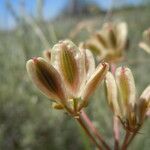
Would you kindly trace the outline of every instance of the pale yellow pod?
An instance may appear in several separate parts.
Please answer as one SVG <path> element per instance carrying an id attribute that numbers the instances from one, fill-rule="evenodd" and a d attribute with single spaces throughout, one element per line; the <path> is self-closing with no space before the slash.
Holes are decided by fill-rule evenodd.
<path id="1" fill-rule="evenodd" d="M 66 98 L 65 89 L 64 89 L 62 81 L 60 76 L 56 69 L 42 58 L 38 57 L 39 58 L 34 58 L 28 61 L 26 65 L 27 71 L 31 79 L 38 89 L 40 89 L 42 93 L 46 95 L 49 98 L 58 101 L 63 104 L 67 103 L 66 102 Z"/>
<path id="2" fill-rule="evenodd" d="M 106 95 L 108 103 L 108 104 L 116 116 L 120 116 L 120 110 L 118 101 L 117 92 L 117 87 L 116 82 L 112 73 L 111 72 L 107 72 L 105 80 L 106 90 Z"/>
<path id="3" fill-rule="evenodd" d="M 94 57 L 91 51 L 87 49 L 83 51 L 85 51 L 85 65 L 86 77 L 87 75 L 86 79 L 88 80 L 95 70 L 95 62 Z"/>
<path id="4" fill-rule="evenodd" d="M 76 61 L 73 54 L 72 54 L 71 50 L 69 50 L 65 44 L 63 44 L 59 47 L 61 47 L 60 54 L 59 53 L 60 63 L 60 69 L 62 74 L 64 78 L 68 85 L 69 83 L 70 85 L 70 86 L 74 88 L 76 81 L 78 78 L 79 77 L 78 72 L 77 62 Z"/>
<path id="5" fill-rule="evenodd" d="M 134 80 L 132 73 L 130 69 L 126 67 L 120 67 L 116 69 L 116 73 L 115 73 L 117 85 L 119 89 L 119 95 L 121 100 L 122 110 L 124 115 L 127 115 L 128 112 L 126 111 L 132 111 L 134 109 L 135 103 L 136 90 Z"/>
<path id="6" fill-rule="evenodd" d="M 143 121 L 149 108 L 150 108 L 150 84 L 143 92 L 140 97 L 138 104 L 139 114 L 140 121 Z"/>
<path id="7" fill-rule="evenodd" d="M 120 50 L 124 50 L 122 49 L 126 48 L 127 41 L 128 37 L 128 30 L 127 23 L 123 22 L 119 22 L 121 23 L 117 23 L 115 26 L 115 32 L 117 39 L 117 49 Z"/>
<path id="8" fill-rule="evenodd" d="M 105 77 L 106 74 L 109 68 L 109 65 L 106 63 L 100 63 L 97 67 L 93 74 L 92 75 L 87 82 L 85 86 L 81 95 L 81 97 L 83 101 L 81 105 L 82 105 L 82 107 L 87 104 L 89 96 L 91 96 L 91 95 L 97 87 Z"/>
<path id="9" fill-rule="evenodd" d="M 84 68 L 84 65 L 81 60 L 82 58 L 81 53 L 78 48 L 74 43 L 69 40 L 63 40 L 65 41 L 61 41 L 53 47 L 52 52 L 52 63 L 58 70 L 62 77 L 64 82 L 69 96 L 72 97 L 78 94 L 81 82 L 80 81 L 80 76 L 81 71 L 80 71 L 83 66 Z"/>

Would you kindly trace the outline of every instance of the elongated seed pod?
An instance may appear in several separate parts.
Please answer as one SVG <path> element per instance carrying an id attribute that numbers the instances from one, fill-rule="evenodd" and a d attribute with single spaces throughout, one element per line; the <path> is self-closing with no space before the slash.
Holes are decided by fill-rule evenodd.
<path id="1" fill-rule="evenodd" d="M 117 87 L 116 82 L 114 78 L 114 77 L 111 72 L 108 72 L 106 75 L 105 81 L 106 91 L 106 95 L 108 103 L 108 104 L 116 116 L 120 116 L 120 111 L 117 95 Z"/>
<path id="2" fill-rule="evenodd" d="M 109 68 L 109 65 L 106 63 L 100 63 L 97 67 L 94 73 L 93 74 L 89 79 L 86 84 L 84 89 L 83 90 L 81 97 L 83 100 L 82 105 L 81 103 L 81 107 L 84 107 L 84 104 L 86 107 L 88 100 L 89 96 L 93 93 L 96 88 L 101 82 L 104 78 Z"/>
<path id="3" fill-rule="evenodd" d="M 65 104 L 66 100 L 66 96 L 64 87 L 63 87 L 61 78 L 59 74 L 55 68 L 44 60 L 45 59 L 38 57 L 40 58 L 34 58 L 28 61 L 26 65 L 27 71 L 30 77 L 33 82 L 37 87 L 39 89 L 49 98 L 52 99 L 59 101 L 61 103 Z"/>
<path id="4" fill-rule="evenodd" d="M 128 114 L 128 111 L 134 111 L 135 101 L 135 96 L 136 92 L 134 80 L 132 73 L 130 69 L 126 67 L 121 67 L 117 68 L 116 72 L 115 76 L 116 74 L 116 79 L 117 85 L 119 89 L 119 91 L 121 102 L 123 114 L 126 115 Z"/>

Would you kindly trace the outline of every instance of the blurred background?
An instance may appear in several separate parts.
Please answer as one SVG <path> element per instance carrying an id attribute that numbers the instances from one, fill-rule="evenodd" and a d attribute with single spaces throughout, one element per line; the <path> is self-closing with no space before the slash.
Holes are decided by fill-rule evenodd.
<path id="1" fill-rule="evenodd" d="M 51 102 L 38 91 L 32 84 L 27 75 L 25 65 L 27 60 L 34 56 L 41 56 L 42 51 L 52 46 L 60 40 L 63 39 L 69 38 L 77 44 L 81 41 L 86 40 L 92 32 L 101 28 L 102 24 L 108 21 L 125 21 L 128 23 L 130 44 L 129 49 L 126 53 L 127 61 L 125 61 L 121 64 L 128 66 L 133 70 L 138 93 L 140 94 L 143 89 L 150 83 L 149 77 L 150 73 L 150 63 L 147 61 L 150 57 L 137 46 L 142 37 L 142 32 L 150 26 L 150 0 L 0 0 L 0 150 L 91 150 L 92 148 L 90 142 L 75 121 L 61 111 L 53 110 L 51 107 Z M 102 85 L 91 98 L 91 102 L 86 110 L 94 124 L 99 128 L 110 145 L 113 145 L 112 122 L 112 116 L 111 111 L 107 108 Z M 147 121 L 141 132 L 131 146 L 131 150 L 148 150 L 150 146 L 150 121 Z"/>

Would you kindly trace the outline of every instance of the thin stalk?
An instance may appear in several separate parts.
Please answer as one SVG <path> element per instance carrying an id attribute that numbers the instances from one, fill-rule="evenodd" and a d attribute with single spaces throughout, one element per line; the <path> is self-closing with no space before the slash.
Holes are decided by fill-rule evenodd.
<path id="1" fill-rule="evenodd" d="M 114 150 L 119 150 L 119 137 L 120 136 L 119 132 L 120 134 L 119 129 L 119 122 L 118 117 L 114 116 L 113 119 L 113 127 L 114 141 Z"/>
<path id="2" fill-rule="evenodd" d="M 140 125 L 132 135 L 130 139 L 127 141 L 126 146 L 127 147 L 130 145 L 134 138 L 137 134 L 141 127 Z"/>
<path id="3" fill-rule="evenodd" d="M 127 144 L 131 134 L 130 133 L 129 131 L 126 131 L 126 133 L 122 146 L 122 150 L 126 150 L 127 148 Z"/>
<path id="4" fill-rule="evenodd" d="M 114 150 L 119 150 L 119 140 L 120 132 L 119 121 L 118 117 L 114 116 L 113 119 L 113 127 L 114 141 Z M 115 74 L 116 68 L 116 64 L 111 64 L 111 71 L 114 76 Z"/>
<path id="5" fill-rule="evenodd" d="M 110 150 L 109 146 L 108 145 L 102 137 L 99 132 L 93 124 L 89 118 L 83 110 L 81 110 L 81 116 L 82 118 L 86 123 L 89 127 L 93 133 L 95 135 L 105 148 L 106 150 Z"/>
<path id="6" fill-rule="evenodd" d="M 99 150 L 102 150 L 101 144 L 100 146 L 90 132 L 87 127 L 84 123 L 80 116 L 77 118 L 75 118 L 80 125 L 84 130 L 93 143 L 96 145 Z"/>

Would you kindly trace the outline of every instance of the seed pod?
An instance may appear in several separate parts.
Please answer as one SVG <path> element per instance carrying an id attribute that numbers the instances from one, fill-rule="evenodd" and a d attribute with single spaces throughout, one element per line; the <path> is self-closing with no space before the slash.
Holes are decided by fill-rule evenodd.
<path id="1" fill-rule="evenodd" d="M 143 121 L 150 106 L 150 86 L 148 86 L 143 92 L 140 97 L 138 105 L 139 113 L 139 118 L 141 119 L 138 119 L 142 122 Z"/>
<path id="2" fill-rule="evenodd" d="M 81 81 L 80 78 L 81 68 L 83 65 L 81 53 L 78 48 L 75 44 L 68 40 L 63 40 L 65 41 L 59 41 L 61 42 L 54 46 L 52 50 L 54 54 L 52 54 L 52 58 L 54 65 L 59 70 L 60 74 L 61 74 L 66 86 L 67 90 L 67 91 L 71 97 L 75 95 L 79 92 L 79 88 L 81 83 L 79 82 Z M 55 61 L 56 63 L 58 65 L 55 65 Z"/>
<path id="3" fill-rule="evenodd" d="M 107 72 L 105 80 L 106 92 L 107 100 L 110 107 L 116 116 L 120 116 L 120 110 L 118 101 L 117 96 L 117 86 L 114 78 L 111 72 Z"/>
<path id="4" fill-rule="evenodd" d="M 134 110 L 135 102 L 135 85 L 133 76 L 131 70 L 129 68 L 119 67 L 118 69 L 117 67 L 116 74 L 116 79 L 117 85 L 119 89 L 120 96 L 121 102 L 123 113 L 126 117 L 128 111 L 131 110 L 131 111 Z"/>
<path id="5" fill-rule="evenodd" d="M 87 105 L 88 100 L 89 96 L 93 93 L 96 88 L 101 82 L 104 78 L 109 68 L 109 65 L 106 63 L 102 63 L 102 64 L 100 63 L 93 74 L 89 79 L 86 84 L 84 90 L 83 88 L 83 92 L 81 96 L 81 97 L 83 100 L 82 104 L 80 105 L 83 107 Z"/>
<path id="6" fill-rule="evenodd" d="M 66 102 L 66 97 L 64 87 L 63 87 L 61 78 L 59 74 L 55 68 L 51 65 L 47 63 L 44 59 L 39 57 L 40 58 L 34 58 L 28 61 L 26 65 L 27 71 L 30 77 L 33 82 L 48 98 L 56 100 L 63 104 L 67 103 Z"/>
<path id="7" fill-rule="evenodd" d="M 92 51 L 92 53 L 96 55 L 97 56 L 98 55 L 102 55 L 104 51 L 103 45 L 96 39 L 93 38 L 92 40 L 92 38 L 88 40 L 85 44 L 86 48 L 87 48 Z"/>
<path id="8" fill-rule="evenodd" d="M 95 35 L 96 40 L 101 44 L 103 48 L 107 49 L 108 47 L 107 39 L 105 39 L 104 35 L 105 35 L 104 31 L 100 31 L 102 32 L 97 32 Z"/>
<path id="9" fill-rule="evenodd" d="M 62 50 L 60 52 L 60 67 L 66 82 L 71 85 L 74 85 L 75 82 L 78 77 L 77 78 L 78 71 L 76 61 L 72 53 L 67 47 L 66 45 L 62 44 L 61 47 Z"/>
<path id="10" fill-rule="evenodd" d="M 108 39 L 110 43 L 110 45 L 112 48 L 112 49 L 116 50 L 117 46 L 116 48 L 117 44 L 117 38 L 114 31 L 112 26 L 109 27 L 108 35 L 109 39 Z"/>
<path id="11" fill-rule="evenodd" d="M 85 69 L 87 77 L 87 81 L 89 78 L 93 73 L 95 69 L 95 61 L 93 55 L 90 50 L 87 49 L 83 51 L 85 51 Z"/>
<path id="12" fill-rule="evenodd" d="M 121 22 L 121 23 L 116 24 L 115 28 L 115 32 L 117 37 L 117 48 L 118 50 L 122 50 L 127 47 L 128 41 L 127 34 L 128 36 L 128 31 L 127 24 L 125 22 Z"/>

